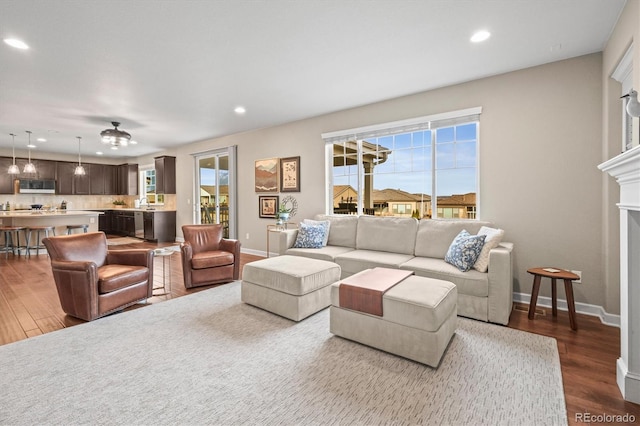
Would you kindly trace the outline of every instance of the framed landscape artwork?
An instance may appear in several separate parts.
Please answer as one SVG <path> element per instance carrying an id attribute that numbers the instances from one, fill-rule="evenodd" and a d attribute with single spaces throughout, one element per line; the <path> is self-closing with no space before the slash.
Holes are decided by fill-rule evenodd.
<path id="1" fill-rule="evenodd" d="M 300 156 L 295 157 L 281 158 L 280 161 L 280 192 L 300 192 Z"/>
<path id="2" fill-rule="evenodd" d="M 275 219 L 278 211 L 279 205 L 279 196 L 259 196 L 259 218 L 271 218 Z"/>
<path id="3" fill-rule="evenodd" d="M 265 192 L 269 193 L 274 192 L 278 192 L 278 167 L 279 163 L 278 158 L 271 158 L 269 159 L 255 160 L 255 192 Z"/>

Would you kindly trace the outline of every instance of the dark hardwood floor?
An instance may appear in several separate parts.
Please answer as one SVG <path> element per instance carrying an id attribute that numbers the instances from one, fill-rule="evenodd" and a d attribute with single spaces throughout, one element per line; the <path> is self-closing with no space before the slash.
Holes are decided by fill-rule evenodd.
<path id="1" fill-rule="evenodd" d="M 575 332 L 570 329 L 567 312 L 560 311 L 557 318 L 552 317 L 550 309 L 541 308 L 534 322 L 527 319 L 527 306 L 515 305 L 508 327 L 552 337 L 557 340 L 562 371 L 569 424 L 580 424 L 580 416 L 617 415 L 629 414 L 635 416 L 635 421 L 640 423 L 640 406 L 623 400 L 616 383 L 616 361 L 620 353 L 619 329 L 604 325 L 597 318 L 578 314 L 579 331 Z M 6 344 L 78 324 L 84 322 L 66 315 L 61 310 L 51 272 L 48 256 L 44 254 L 29 257 L 9 255 L 6 260 L 4 253 L 0 253 L 0 345 Z M 171 287 L 171 295 L 154 297 L 148 300 L 151 305 L 213 287 L 209 286 L 186 290 L 183 284 L 180 256 L 177 252 L 170 257 Z M 154 248 L 176 244 L 154 244 L 145 242 L 137 244 L 114 246 L 110 249 L 119 249 L 148 247 Z M 159 257 L 154 276 L 155 286 L 162 286 L 162 269 Z M 241 254 L 241 269 L 245 264 L 262 258 L 257 256 Z M 145 304 L 139 304 L 127 309 L 143 309 Z"/>

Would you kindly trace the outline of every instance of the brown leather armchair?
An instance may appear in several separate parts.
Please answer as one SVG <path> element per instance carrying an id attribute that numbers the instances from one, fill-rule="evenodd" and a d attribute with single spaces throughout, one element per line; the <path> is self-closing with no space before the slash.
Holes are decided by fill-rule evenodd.
<path id="1" fill-rule="evenodd" d="M 223 239 L 223 225 L 219 224 L 205 225 L 183 225 L 182 230 L 185 241 L 181 245 L 181 253 L 185 287 L 189 288 L 206 285 L 222 283 L 237 280 L 239 276 L 240 250 L 241 243 L 235 239 Z"/>
<path id="2" fill-rule="evenodd" d="M 91 232 L 93 233 L 67 235 L 44 238 L 43 242 L 50 256 L 53 274 L 62 308 L 66 314 L 85 320 L 90 321 L 120 310 L 152 296 L 153 282 L 153 249 L 138 249 L 108 250 L 106 235 L 102 232 Z"/>

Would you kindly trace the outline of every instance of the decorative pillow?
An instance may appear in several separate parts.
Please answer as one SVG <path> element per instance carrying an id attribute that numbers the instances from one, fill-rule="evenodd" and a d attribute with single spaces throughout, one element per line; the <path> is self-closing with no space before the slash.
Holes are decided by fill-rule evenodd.
<path id="1" fill-rule="evenodd" d="M 300 227 L 298 231 L 296 240 L 292 248 L 321 248 L 325 236 L 324 227 L 320 225 L 309 225 L 304 223 L 300 223 Z"/>
<path id="2" fill-rule="evenodd" d="M 308 219 L 303 219 L 302 223 L 304 223 L 310 225 L 314 225 L 323 226 L 324 228 L 324 237 L 322 245 L 322 247 L 326 246 L 328 241 L 329 235 L 330 226 L 331 222 L 328 220 L 324 220 L 320 221 Z"/>
<path id="3" fill-rule="evenodd" d="M 484 235 L 480 235 L 472 236 L 467 230 L 462 230 L 454 239 L 449 248 L 444 260 L 449 263 L 457 267 L 460 271 L 465 272 L 471 269 L 475 263 L 483 247 L 486 236 Z"/>
<path id="4" fill-rule="evenodd" d="M 483 247 L 473 267 L 480 272 L 487 272 L 489 263 L 489 251 L 498 246 L 504 235 L 504 230 L 492 228 L 486 226 L 482 226 L 476 235 L 484 235 L 486 236 Z"/>

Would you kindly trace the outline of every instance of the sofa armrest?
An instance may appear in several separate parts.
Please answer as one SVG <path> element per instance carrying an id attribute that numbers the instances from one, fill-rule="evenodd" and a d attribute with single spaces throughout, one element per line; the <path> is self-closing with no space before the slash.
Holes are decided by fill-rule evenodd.
<path id="1" fill-rule="evenodd" d="M 150 267 L 153 263 L 154 252 L 150 249 L 128 249 L 124 250 L 109 250 L 107 254 L 106 264 L 115 264 L 137 266 L 143 266 Z"/>
<path id="2" fill-rule="evenodd" d="M 513 244 L 508 242 L 502 242 L 499 246 L 491 250 L 489 256 L 489 273 L 488 320 L 491 322 L 506 325 L 508 324 L 513 302 L 513 261 L 512 256 L 513 248 Z"/>
<path id="3" fill-rule="evenodd" d="M 88 321 L 98 315 L 98 268 L 95 262 L 89 261 L 75 261 L 53 260 L 52 258 L 51 263 L 53 276 L 56 286 L 61 306 L 66 313 L 71 313 L 77 317 Z"/>
<path id="4" fill-rule="evenodd" d="M 283 230 L 279 232 L 279 244 L 278 246 L 279 254 L 282 255 L 290 248 L 293 246 L 296 240 L 298 231 L 297 229 L 286 229 L 288 230 Z"/>

